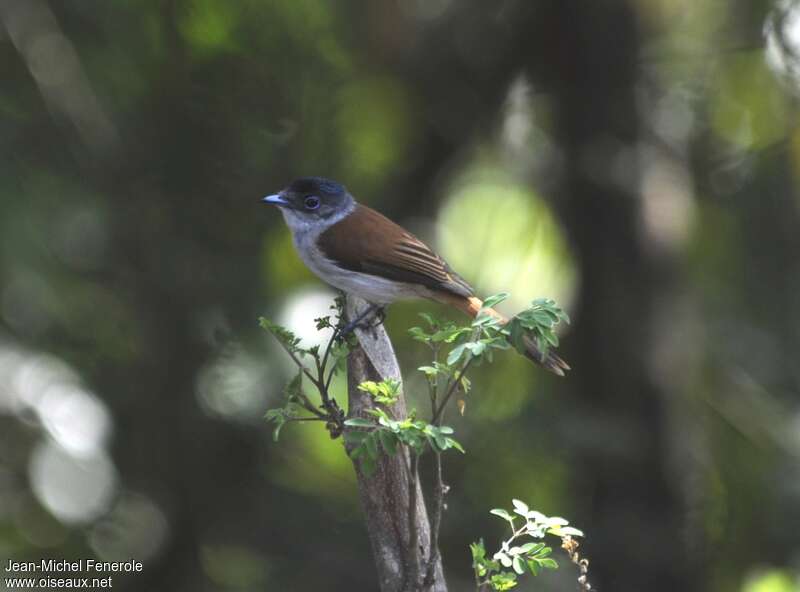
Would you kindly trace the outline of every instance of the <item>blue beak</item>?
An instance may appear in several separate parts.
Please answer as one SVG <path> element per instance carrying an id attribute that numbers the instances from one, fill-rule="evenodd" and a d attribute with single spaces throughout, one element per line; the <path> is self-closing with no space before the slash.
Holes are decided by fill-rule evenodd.
<path id="1" fill-rule="evenodd" d="M 283 198 L 278 194 L 272 194 L 274 195 L 269 195 L 260 200 L 264 203 L 270 204 L 278 206 L 288 206 L 289 202 Z"/>

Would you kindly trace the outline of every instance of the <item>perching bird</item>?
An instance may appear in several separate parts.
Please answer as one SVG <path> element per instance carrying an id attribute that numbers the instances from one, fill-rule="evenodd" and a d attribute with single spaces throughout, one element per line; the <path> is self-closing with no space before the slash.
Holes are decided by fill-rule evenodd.
<path id="1" fill-rule="evenodd" d="M 359 297 L 374 305 L 382 307 L 398 299 L 427 298 L 452 306 L 475 318 L 483 304 L 468 283 L 452 270 L 444 260 L 414 235 L 376 211 L 358 203 L 341 184 L 325 178 L 307 177 L 298 179 L 277 194 L 266 196 L 262 201 L 279 207 L 293 236 L 294 244 L 300 256 L 309 269 L 331 286 Z M 525 337 L 525 356 L 562 377 L 569 366 L 553 352 L 542 354 L 533 338 Z M 493 309 L 486 309 L 488 313 L 507 322 L 506 318 Z"/>

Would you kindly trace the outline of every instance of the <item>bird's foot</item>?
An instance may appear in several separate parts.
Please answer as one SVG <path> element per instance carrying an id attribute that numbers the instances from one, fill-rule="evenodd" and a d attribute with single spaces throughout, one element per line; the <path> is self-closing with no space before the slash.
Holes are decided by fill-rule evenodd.
<path id="1" fill-rule="evenodd" d="M 386 310 L 385 306 L 372 304 L 357 316 L 357 318 L 347 323 L 342 329 L 338 331 L 337 339 L 342 340 L 352 333 L 357 326 L 366 329 L 372 329 L 378 327 L 385 321 L 386 315 Z"/>

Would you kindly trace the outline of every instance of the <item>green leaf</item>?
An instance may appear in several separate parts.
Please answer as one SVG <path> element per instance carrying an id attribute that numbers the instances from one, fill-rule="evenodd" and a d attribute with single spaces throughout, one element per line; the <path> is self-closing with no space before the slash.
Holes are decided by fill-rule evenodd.
<path id="1" fill-rule="evenodd" d="M 352 427 L 375 428 L 375 423 L 372 421 L 367 419 L 355 417 L 357 418 L 352 418 L 348 419 L 343 423 L 347 426 Z"/>
<path id="2" fill-rule="evenodd" d="M 323 316 L 325 317 L 315 318 L 314 320 L 316 325 L 316 329 L 319 331 L 327 328 L 331 328 L 332 326 L 330 322 L 330 316 Z"/>
<path id="3" fill-rule="evenodd" d="M 452 349 L 448 355 L 447 360 L 447 364 L 451 366 L 457 363 L 463 355 L 466 350 L 467 344 L 461 344 Z"/>
<path id="4" fill-rule="evenodd" d="M 516 499 L 512 499 L 512 505 L 513 503 L 515 513 L 519 514 L 523 516 L 526 516 L 529 510 L 529 506 L 520 500 Z"/>
<path id="5" fill-rule="evenodd" d="M 479 342 L 469 342 L 463 345 L 468 349 L 469 349 L 472 355 L 476 357 L 482 355 L 486 348 L 486 343 L 481 341 Z"/>
<path id="6" fill-rule="evenodd" d="M 583 532 L 576 528 L 570 526 L 558 527 L 558 532 L 552 532 L 552 534 L 556 534 L 558 536 L 567 536 L 565 535 L 574 536 L 581 536 L 581 537 L 585 536 Z M 551 529 L 552 531 L 557 529 Z"/>
<path id="7" fill-rule="evenodd" d="M 501 591 L 512 589 L 517 585 L 516 574 L 509 572 L 502 572 L 502 573 L 493 575 L 490 580 L 490 584 L 494 590 Z"/>
<path id="8" fill-rule="evenodd" d="M 282 428 L 285 424 L 286 422 L 287 421 L 283 420 L 281 421 L 277 421 L 272 435 L 273 439 L 273 442 L 278 442 L 279 440 L 279 435 Z"/>
<path id="9" fill-rule="evenodd" d="M 537 576 L 538 576 L 539 570 L 538 563 L 535 559 L 531 559 L 526 562 L 529 569 L 532 575 Z"/>
<path id="10" fill-rule="evenodd" d="M 431 341 L 432 335 L 428 334 L 419 327 L 411 327 L 408 332 L 415 340 L 427 343 Z"/>
<path id="11" fill-rule="evenodd" d="M 523 559 L 519 556 L 515 556 L 512 561 L 512 565 L 514 570 L 517 574 L 521 575 L 525 573 L 525 563 Z"/>
<path id="12" fill-rule="evenodd" d="M 450 447 L 454 448 L 459 451 L 463 454 L 465 454 L 465 450 L 461 444 L 457 441 L 456 440 L 451 438 L 447 438 L 446 441 L 447 439 L 448 448 Z"/>
<path id="13" fill-rule="evenodd" d="M 470 548 L 473 560 L 473 562 L 478 561 L 485 559 L 486 552 L 484 543 L 482 538 L 478 541 L 470 544 Z"/>
<path id="14" fill-rule="evenodd" d="M 302 394 L 302 379 L 303 375 L 302 370 L 299 370 L 296 376 L 288 383 L 284 389 L 284 393 L 290 400 L 294 398 L 298 397 L 299 394 Z"/>
<path id="15" fill-rule="evenodd" d="M 301 352 L 302 350 L 298 346 L 300 339 L 295 336 L 291 331 L 275 323 L 264 317 L 260 317 L 259 322 L 260 326 L 268 331 L 281 343 L 288 349 L 293 352 Z"/>
<path id="16" fill-rule="evenodd" d="M 540 542 L 529 542 L 521 546 L 521 551 L 525 554 L 529 554 L 533 553 L 534 554 L 540 550 L 540 549 L 544 548 L 545 544 Z"/>
<path id="17" fill-rule="evenodd" d="M 496 508 L 491 510 L 490 509 L 490 514 L 493 514 L 502 518 L 512 523 L 514 518 L 504 509 L 500 508 Z"/>
<path id="18" fill-rule="evenodd" d="M 494 555 L 494 559 L 498 561 L 505 567 L 511 567 L 512 563 L 512 559 L 505 552 L 499 551 Z"/>
<path id="19" fill-rule="evenodd" d="M 556 569 L 559 567 L 555 559 L 550 558 L 541 559 L 537 560 L 540 566 L 544 568 L 551 569 Z"/>
<path id="20" fill-rule="evenodd" d="M 482 309 L 491 308 L 508 298 L 510 294 L 503 292 L 487 297 L 483 302 Z"/>
<path id="21" fill-rule="evenodd" d="M 433 316 L 426 312 L 422 312 L 418 315 L 427 322 L 430 327 L 435 329 L 440 323 L 436 321 Z"/>
<path id="22" fill-rule="evenodd" d="M 397 402 L 400 395 L 401 382 L 393 378 L 388 378 L 380 382 L 365 381 L 359 384 L 357 388 L 363 392 L 370 394 L 377 403 L 389 406 Z"/>
<path id="23" fill-rule="evenodd" d="M 391 431 L 387 430 L 378 430 L 378 434 L 381 444 L 385 451 L 387 455 L 394 456 L 397 452 L 397 438 Z"/>

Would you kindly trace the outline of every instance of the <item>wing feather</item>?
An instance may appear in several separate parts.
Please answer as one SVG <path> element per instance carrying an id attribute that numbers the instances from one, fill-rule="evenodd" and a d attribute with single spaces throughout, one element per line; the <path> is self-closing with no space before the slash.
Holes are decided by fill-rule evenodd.
<path id="1" fill-rule="evenodd" d="M 351 214 L 328 229 L 319 236 L 318 245 L 325 255 L 348 270 L 371 274 L 396 281 L 421 284 L 429 288 L 464 296 L 472 296 L 473 289 L 450 268 L 448 264 L 419 239 L 376 211 L 359 204 Z"/>

